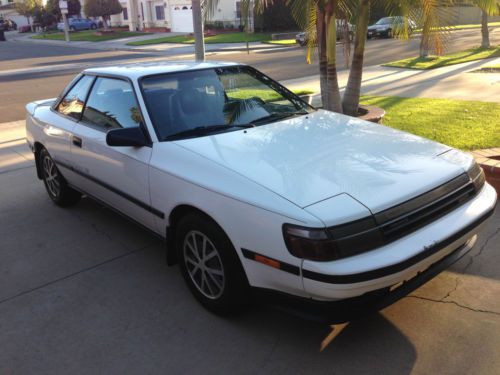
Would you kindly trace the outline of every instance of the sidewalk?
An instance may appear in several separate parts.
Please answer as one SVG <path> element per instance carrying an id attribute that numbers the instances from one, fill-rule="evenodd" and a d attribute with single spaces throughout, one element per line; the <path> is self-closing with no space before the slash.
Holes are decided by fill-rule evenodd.
<path id="1" fill-rule="evenodd" d="M 364 68 L 361 94 L 366 95 L 435 98 L 465 100 L 473 100 L 491 102 L 500 102 L 500 73 L 471 73 L 485 65 L 500 63 L 500 58 L 481 60 L 429 70 L 417 70 L 378 66 L 370 66 Z M 293 90 L 302 89 L 307 89 L 320 92 L 319 76 L 312 76 L 283 82 L 287 87 Z M 341 71 L 338 76 L 342 93 L 347 85 L 348 71 Z M 313 105 L 318 105 L 317 97 Z"/>
<path id="2" fill-rule="evenodd" d="M 127 45 L 127 43 L 169 36 L 181 35 L 183 33 L 157 33 L 138 36 L 98 42 L 80 41 L 72 41 L 68 43 L 64 41 L 53 40 L 35 39 L 31 39 L 32 34 L 16 34 L 7 35 L 7 40 L 12 41 L 37 43 L 64 46 L 78 47 L 88 49 L 109 51 L 112 50 L 119 50 L 145 52 L 162 52 L 168 55 L 183 55 L 194 54 L 194 44 L 168 43 L 138 46 L 133 46 Z M 205 52 L 219 52 L 246 51 L 247 47 L 246 43 L 219 43 L 215 44 L 205 44 Z M 258 42 L 250 42 L 248 48 L 251 50 L 263 50 L 289 48 L 291 46 L 281 45 L 265 44 Z"/>

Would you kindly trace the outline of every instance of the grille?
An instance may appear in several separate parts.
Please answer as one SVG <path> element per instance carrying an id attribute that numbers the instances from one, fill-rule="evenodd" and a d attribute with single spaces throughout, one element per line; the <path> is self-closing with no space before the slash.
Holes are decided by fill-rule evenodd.
<path id="1" fill-rule="evenodd" d="M 413 232 L 447 214 L 475 196 L 484 183 L 480 184 L 481 172 L 476 178 L 472 179 L 465 173 L 432 190 L 414 198 L 369 217 L 352 222 L 328 228 L 328 233 L 335 242 L 340 259 L 369 251 L 387 244 Z"/>
<path id="2" fill-rule="evenodd" d="M 468 176 L 464 174 L 432 191 L 379 214 L 375 214 L 375 219 L 382 233 L 385 242 L 389 242 L 395 240 L 416 230 L 445 215 L 474 197 L 476 193 L 476 189 Z M 402 213 L 393 219 L 392 213 L 395 211 Z"/>

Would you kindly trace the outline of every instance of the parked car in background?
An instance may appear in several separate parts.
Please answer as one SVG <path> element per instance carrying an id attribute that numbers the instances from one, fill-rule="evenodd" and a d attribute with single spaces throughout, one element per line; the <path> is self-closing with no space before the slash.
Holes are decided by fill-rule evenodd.
<path id="1" fill-rule="evenodd" d="M 17 30 L 18 30 L 19 33 L 27 33 L 31 31 L 31 26 L 29 25 L 22 25 L 24 26 L 19 26 Z"/>
<path id="2" fill-rule="evenodd" d="M 17 25 L 13 20 L 9 19 L 0 19 L 0 29 L 7 31 L 15 30 L 17 29 Z"/>
<path id="3" fill-rule="evenodd" d="M 408 25 L 408 31 L 410 34 L 415 30 L 417 26 L 415 22 L 410 19 L 406 17 L 398 16 L 392 17 L 385 17 L 379 20 L 374 24 L 368 27 L 367 37 L 370 39 L 373 37 L 379 37 L 392 38 L 396 34 L 400 32 L 404 29 L 405 25 Z"/>
<path id="4" fill-rule="evenodd" d="M 337 27 L 337 40 L 338 40 L 342 39 L 345 34 L 346 28 L 348 32 L 351 39 L 354 33 L 355 28 L 356 27 L 352 24 L 344 20 L 338 20 L 336 21 Z M 302 32 L 298 34 L 297 34 L 295 38 L 297 44 L 303 46 L 307 45 L 308 41 L 308 33 L 306 32 Z"/>
<path id="5" fill-rule="evenodd" d="M 75 205 L 84 194 L 114 209 L 166 240 L 167 263 L 178 263 L 184 278 L 195 298 L 206 308 L 217 313 L 230 313 L 251 299 L 252 294 L 266 295 L 312 313 L 325 314 L 332 321 L 346 321 L 356 313 L 382 308 L 409 293 L 456 261 L 473 247 L 478 233 L 494 212 L 497 196 L 471 155 L 441 144 L 381 125 L 314 108 L 274 80 L 251 67 L 233 62 L 180 62 L 147 63 L 88 69 L 75 77 L 58 98 L 27 103 L 26 139 L 34 155 L 37 176 L 44 182 L 49 198 L 59 206 Z"/>
<path id="6" fill-rule="evenodd" d="M 98 25 L 96 21 L 86 18 L 87 19 L 81 18 L 69 18 L 68 21 L 69 30 L 74 31 L 93 29 L 97 29 Z M 64 22 L 61 22 L 57 24 L 57 29 L 60 31 L 64 31 Z"/>

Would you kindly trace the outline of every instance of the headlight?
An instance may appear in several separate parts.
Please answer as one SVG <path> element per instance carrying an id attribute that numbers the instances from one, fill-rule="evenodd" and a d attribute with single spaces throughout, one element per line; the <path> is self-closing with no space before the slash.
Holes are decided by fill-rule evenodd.
<path id="1" fill-rule="evenodd" d="M 283 231 L 285 242 L 290 253 L 295 256 L 304 259 L 316 261 L 329 261 L 341 259 L 361 253 L 382 245 L 384 242 L 382 234 L 373 217 L 369 217 L 363 219 L 340 225 L 328 228 L 309 228 L 286 224 L 283 227 Z"/>
<path id="2" fill-rule="evenodd" d="M 485 176 L 483 171 L 475 161 L 473 161 L 472 164 L 468 170 L 467 173 L 469 177 L 473 183 L 475 187 L 476 191 L 480 191 L 484 185 L 485 183 Z"/>

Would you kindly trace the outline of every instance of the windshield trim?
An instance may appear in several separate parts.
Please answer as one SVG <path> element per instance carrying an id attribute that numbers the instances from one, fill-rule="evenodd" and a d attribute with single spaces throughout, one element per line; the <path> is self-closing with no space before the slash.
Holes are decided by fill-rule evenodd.
<path id="1" fill-rule="evenodd" d="M 192 72 L 221 69 L 223 70 L 228 69 L 241 68 L 248 69 L 253 74 L 270 83 L 272 88 L 281 93 L 284 93 L 301 102 L 308 108 L 310 112 L 314 112 L 318 110 L 312 106 L 296 94 L 275 80 L 254 68 L 245 64 L 235 64 L 233 65 L 226 65 L 218 67 L 209 67 L 192 69 L 188 69 L 180 71 L 159 73 L 150 74 L 139 77 L 137 81 L 144 105 L 156 135 L 159 142 L 168 142 L 173 141 L 166 139 L 169 137 L 162 137 L 158 128 L 151 116 L 151 112 L 144 90 L 142 80 L 153 77 L 173 75 L 186 72 Z M 276 121 L 274 121 L 257 126 L 263 126 Z M 242 130 L 241 128 L 236 130 Z"/>

